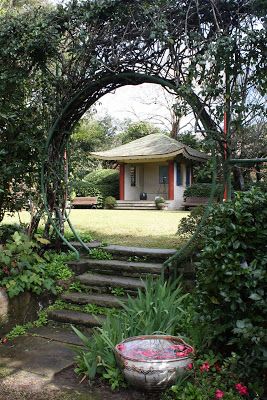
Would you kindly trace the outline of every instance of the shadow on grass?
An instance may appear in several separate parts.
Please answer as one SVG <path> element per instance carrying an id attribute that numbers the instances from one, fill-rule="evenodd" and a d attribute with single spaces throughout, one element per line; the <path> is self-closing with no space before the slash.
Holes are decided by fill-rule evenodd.
<path id="1" fill-rule="evenodd" d="M 113 244 L 125 246 L 141 247 L 156 248 L 164 248 L 177 249 L 181 247 L 184 242 L 179 236 L 173 235 L 146 236 L 131 235 L 109 234 L 103 234 L 97 231 L 90 230 L 90 233 L 94 239 L 109 244 Z"/>

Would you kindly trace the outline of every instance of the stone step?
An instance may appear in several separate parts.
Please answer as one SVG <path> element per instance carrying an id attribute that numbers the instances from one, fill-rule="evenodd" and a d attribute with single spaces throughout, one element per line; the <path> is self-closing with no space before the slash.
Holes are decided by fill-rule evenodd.
<path id="1" fill-rule="evenodd" d="M 139 204 L 129 203 L 125 203 L 123 204 L 117 204 L 117 207 L 136 207 L 143 208 L 141 207 L 148 208 L 155 208 L 155 204 Z"/>
<path id="2" fill-rule="evenodd" d="M 102 326 L 103 322 L 105 321 L 105 317 L 98 315 L 97 316 L 81 312 L 68 310 L 54 310 L 48 312 L 48 318 L 51 320 L 60 322 L 73 324 L 78 325 L 83 325 L 87 327 L 91 327 Z"/>
<path id="3" fill-rule="evenodd" d="M 127 277 L 121 277 L 109 275 L 96 274 L 84 273 L 84 274 L 77 276 L 77 280 L 91 288 L 100 287 L 100 288 L 104 287 L 107 288 L 111 287 L 115 288 L 116 287 L 120 287 L 125 289 L 134 291 L 140 288 L 141 289 L 145 288 L 145 283 L 139 279 Z"/>
<path id="4" fill-rule="evenodd" d="M 158 263 L 134 262 L 130 261 L 114 260 L 97 260 L 85 258 L 78 261 L 74 261 L 68 262 L 68 266 L 77 274 L 82 274 L 88 271 L 92 271 L 100 273 L 108 274 L 112 274 L 115 272 L 121 274 L 125 276 L 144 276 L 152 274 L 155 275 L 160 275 L 162 270 L 162 264 Z"/>
<path id="5" fill-rule="evenodd" d="M 118 205 L 128 204 L 141 205 L 155 205 L 155 202 L 150 200 L 118 200 L 116 201 Z"/>
<path id="6" fill-rule="evenodd" d="M 111 254 L 115 257 L 126 259 L 130 257 L 146 257 L 147 260 L 154 260 L 158 263 L 166 260 L 178 251 L 175 249 L 170 249 L 150 248 L 146 248 L 132 247 L 116 245 L 110 245 L 103 248 L 103 249 Z"/>
<path id="7" fill-rule="evenodd" d="M 66 293 L 62 294 L 61 298 L 65 301 L 76 304 L 95 304 L 102 307 L 120 308 L 121 306 L 120 302 L 123 302 L 127 301 L 127 298 L 122 296 L 123 297 L 117 297 L 113 295 L 103 294 L 96 294 L 76 293 Z"/>
<path id="8" fill-rule="evenodd" d="M 144 201 L 124 200 L 118 200 L 115 207 L 118 210 L 156 210 L 156 206 L 154 201 Z"/>

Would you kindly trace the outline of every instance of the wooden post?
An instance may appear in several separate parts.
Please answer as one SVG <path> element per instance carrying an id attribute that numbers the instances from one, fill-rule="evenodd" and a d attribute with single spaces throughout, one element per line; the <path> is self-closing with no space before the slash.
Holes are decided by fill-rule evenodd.
<path id="1" fill-rule="evenodd" d="M 124 200 L 125 194 L 125 164 L 121 163 L 120 163 L 119 167 L 120 173 L 119 181 L 120 193 L 120 200 Z"/>
<path id="2" fill-rule="evenodd" d="M 169 160 L 168 171 L 168 200 L 174 200 L 174 162 L 172 159 L 170 162 Z"/>

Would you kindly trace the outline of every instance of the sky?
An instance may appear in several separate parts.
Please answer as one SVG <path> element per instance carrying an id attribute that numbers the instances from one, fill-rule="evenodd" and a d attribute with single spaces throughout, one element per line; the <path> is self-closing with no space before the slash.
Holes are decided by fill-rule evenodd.
<path id="1" fill-rule="evenodd" d="M 174 95 L 172 95 L 160 86 L 155 84 L 143 84 L 136 86 L 125 86 L 117 90 L 102 97 L 99 102 L 93 107 L 97 112 L 97 117 L 102 117 L 107 114 L 119 121 L 123 121 L 126 119 L 130 119 L 133 121 L 147 121 L 152 123 L 166 131 L 171 131 L 171 110 L 175 99 Z M 193 123 L 192 116 L 184 116 L 181 121 L 181 131 L 189 130 L 193 128 Z"/>
<path id="2" fill-rule="evenodd" d="M 168 108 L 168 103 L 172 100 L 166 91 L 157 85 L 149 84 L 143 84 L 136 86 L 125 86 L 116 90 L 112 93 L 106 95 L 101 98 L 99 103 L 95 106 L 97 113 L 100 117 L 109 114 L 114 118 L 121 121 L 128 119 L 135 121 L 149 121 L 164 129 L 170 130 L 170 112 Z M 164 96 L 168 95 L 168 101 Z"/>

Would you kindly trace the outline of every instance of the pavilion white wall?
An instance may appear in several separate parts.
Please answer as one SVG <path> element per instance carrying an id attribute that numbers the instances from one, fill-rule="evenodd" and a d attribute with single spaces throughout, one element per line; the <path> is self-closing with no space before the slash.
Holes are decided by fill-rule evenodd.
<path id="1" fill-rule="evenodd" d="M 160 196 L 165 198 L 166 200 L 168 197 L 168 184 L 160 184 L 159 181 L 159 167 L 162 166 L 166 166 L 169 164 L 162 162 L 164 163 L 145 163 L 144 166 L 144 192 L 146 192 L 148 197 L 147 199 L 151 201 L 154 201 L 156 196 Z"/>
<path id="2" fill-rule="evenodd" d="M 140 164 L 125 164 L 125 192 L 124 196 L 125 200 L 139 200 L 140 198 L 140 193 L 143 192 L 143 186 L 142 175 L 141 177 L 139 176 L 143 174 L 143 166 Z M 131 183 L 130 170 L 132 166 L 136 166 L 136 186 L 134 187 L 131 186 Z"/>

